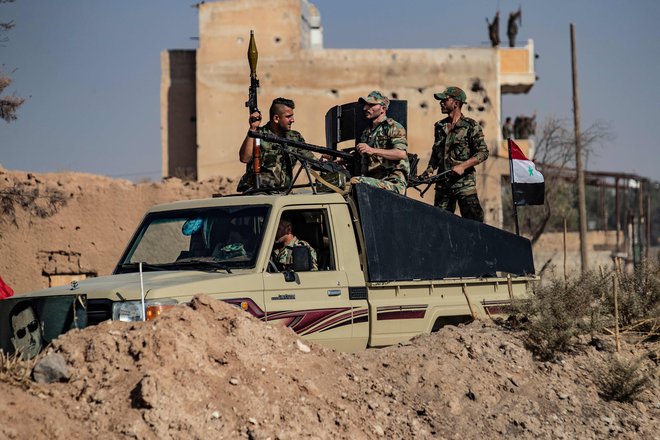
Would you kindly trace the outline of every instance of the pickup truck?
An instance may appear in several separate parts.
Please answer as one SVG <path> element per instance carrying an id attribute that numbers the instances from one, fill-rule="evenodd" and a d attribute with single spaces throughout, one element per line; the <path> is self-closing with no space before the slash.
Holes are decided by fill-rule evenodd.
<path id="1" fill-rule="evenodd" d="M 525 297 L 530 281 L 535 280 L 530 240 L 474 221 L 465 219 L 413 199 L 359 183 L 347 196 L 336 193 L 312 193 L 277 195 L 237 195 L 164 204 L 149 209 L 111 275 L 75 282 L 71 286 L 55 287 L 5 300 L 0 305 L 1 348 L 11 353 L 20 332 L 15 329 L 9 305 L 26 300 L 33 302 L 35 314 L 40 316 L 44 342 L 71 328 L 93 325 L 106 320 L 136 321 L 154 319 L 165 309 L 189 301 L 195 294 L 206 294 L 239 307 L 263 321 L 285 325 L 304 338 L 347 352 L 399 343 L 420 334 L 437 331 L 440 327 L 504 313 L 514 297 Z M 293 233 L 316 250 L 317 269 L 313 270 L 310 250 L 302 246 L 294 248 L 292 265 L 282 268 L 273 263 L 271 255 L 280 219 L 284 214 L 293 219 Z"/>

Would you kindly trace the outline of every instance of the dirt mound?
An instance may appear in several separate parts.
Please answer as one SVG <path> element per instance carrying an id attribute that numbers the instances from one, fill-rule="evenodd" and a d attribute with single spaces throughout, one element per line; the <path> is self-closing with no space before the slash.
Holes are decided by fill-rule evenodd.
<path id="1" fill-rule="evenodd" d="M 0 382 L 1 402 L 0 438 L 131 438 L 152 439 L 175 438 L 378 438 L 469 438 L 521 436 L 531 438 L 601 438 L 615 434 L 620 438 L 658 438 L 660 423 L 660 390 L 656 368 L 652 389 L 645 390 L 636 404 L 611 403 L 599 398 L 592 371 L 600 367 L 611 354 L 589 345 L 558 363 L 540 363 L 534 360 L 517 333 L 481 323 L 460 327 L 449 327 L 395 347 L 352 354 L 339 353 L 299 340 L 290 330 L 265 324 L 238 309 L 202 295 L 189 305 L 172 309 L 154 321 L 143 323 L 108 322 L 61 336 L 36 359 L 38 363 L 59 353 L 65 361 L 71 377 L 64 383 L 38 384 L 32 381 Z M 655 367 L 648 353 L 659 350 L 658 345 L 624 346 L 623 357 L 646 356 L 644 369 Z"/>

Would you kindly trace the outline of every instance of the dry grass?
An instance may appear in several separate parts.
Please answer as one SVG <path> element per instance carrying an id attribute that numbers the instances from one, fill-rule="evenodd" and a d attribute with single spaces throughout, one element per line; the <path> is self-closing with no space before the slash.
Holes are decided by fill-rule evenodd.
<path id="1" fill-rule="evenodd" d="M 36 362 L 36 358 L 31 360 L 22 360 L 20 354 L 21 353 L 7 354 L 2 350 L 0 350 L 0 381 L 25 387 L 32 382 L 31 378 L 31 374 Z"/>
<path id="2" fill-rule="evenodd" d="M 541 358 L 547 360 L 554 359 L 558 353 L 570 351 L 573 347 L 576 337 L 585 334 L 595 334 L 605 323 L 601 300 L 607 289 L 607 281 L 591 272 L 576 279 L 566 280 L 555 279 L 548 285 L 536 287 L 530 300 L 518 305 L 518 311 L 528 319 L 525 326 L 528 333 L 528 346 Z"/>
<path id="3" fill-rule="evenodd" d="M 631 273 L 619 274 L 619 293 L 618 297 L 619 323 L 622 327 L 634 328 L 638 332 L 651 331 L 659 325 L 660 309 L 660 264 L 656 262 L 652 263 L 645 262 Z M 611 290 L 605 299 L 606 307 L 613 312 L 614 306 L 614 299 Z"/>
<path id="4" fill-rule="evenodd" d="M 615 323 L 613 274 L 597 274 L 593 272 L 588 272 L 580 276 L 569 280 L 555 279 L 548 285 L 536 286 L 534 293 L 528 302 L 518 305 L 517 309 L 527 320 L 528 346 L 543 359 L 548 360 L 554 359 L 558 353 L 571 351 L 577 343 L 577 336 L 600 333 L 606 328 L 611 335 Z M 660 264 L 644 264 L 630 274 L 618 274 L 618 300 L 619 324 L 621 331 L 641 335 L 643 339 L 657 338 L 660 333 Z"/>
<path id="5" fill-rule="evenodd" d="M 642 361 L 641 359 L 629 361 L 619 359 L 614 355 L 605 367 L 598 371 L 596 375 L 596 382 L 599 387 L 601 396 L 607 400 L 612 400 L 620 402 L 631 402 L 651 384 L 650 374 L 643 372 L 641 368 Z"/>

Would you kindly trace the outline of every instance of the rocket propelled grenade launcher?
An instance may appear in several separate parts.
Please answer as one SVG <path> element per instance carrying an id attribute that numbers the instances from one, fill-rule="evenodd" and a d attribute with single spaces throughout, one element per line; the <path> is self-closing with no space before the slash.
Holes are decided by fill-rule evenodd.
<path id="1" fill-rule="evenodd" d="M 250 84 L 248 96 L 248 99 L 244 105 L 249 108 L 250 115 L 251 114 L 259 111 L 257 101 L 257 90 L 259 87 L 259 81 L 257 77 L 256 71 L 258 59 L 258 53 L 254 36 L 254 31 L 251 30 L 248 50 L 247 54 L 250 70 Z"/>
<path id="2" fill-rule="evenodd" d="M 254 113 L 259 112 L 257 100 L 257 90 L 259 87 L 259 81 L 257 77 L 256 71 L 258 59 L 258 53 L 254 36 L 254 31 L 251 29 L 249 44 L 247 54 L 250 70 L 250 85 L 248 95 L 248 99 L 244 105 L 249 108 L 250 115 Z M 253 157 L 252 164 L 255 177 L 255 188 L 260 188 L 260 179 L 261 157 L 260 141 L 256 138 L 253 150 Z M 257 120 L 254 116 L 250 116 L 250 123 L 255 122 Z"/>

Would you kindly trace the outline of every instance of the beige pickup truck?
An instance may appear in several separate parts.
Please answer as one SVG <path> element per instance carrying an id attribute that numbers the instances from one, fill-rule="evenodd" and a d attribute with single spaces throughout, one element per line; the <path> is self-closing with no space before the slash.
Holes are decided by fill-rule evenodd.
<path id="1" fill-rule="evenodd" d="M 130 321 L 155 318 L 164 309 L 190 300 L 195 294 L 206 294 L 237 306 L 261 320 L 287 326 L 302 337 L 342 351 L 353 351 L 399 343 L 420 334 L 437 331 L 440 327 L 503 313 L 513 297 L 525 297 L 529 282 L 535 279 L 530 242 L 522 237 L 460 217 L 403 196 L 364 185 L 357 185 L 347 197 L 335 193 L 231 196 L 158 205 L 149 210 L 128 245 L 113 274 L 21 296 L 15 300 L 33 300 L 41 316 L 54 316 L 45 300 L 57 297 L 68 298 L 60 310 L 75 310 L 74 316 L 64 316 L 54 324 L 46 324 L 52 334 L 43 336 L 46 341 L 69 328 L 96 324 L 107 319 Z M 274 264 L 271 255 L 280 219 L 284 213 L 293 220 L 293 233 L 315 249 L 317 269 L 313 269 L 310 252 L 306 247 L 294 248 L 292 265 L 285 267 Z M 11 329 L 3 323 L 3 347 L 10 352 Z M 9 319 L 9 312 L 3 309 L 0 318 Z"/>

